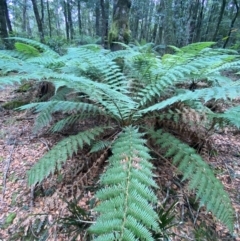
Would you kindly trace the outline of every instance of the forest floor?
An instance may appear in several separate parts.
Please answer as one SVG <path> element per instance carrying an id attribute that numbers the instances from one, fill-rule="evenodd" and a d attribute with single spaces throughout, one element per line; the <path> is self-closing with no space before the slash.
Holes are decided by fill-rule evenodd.
<path id="1" fill-rule="evenodd" d="M 86 177 L 87 167 L 81 164 L 88 162 L 88 153 L 86 149 L 74 156 L 64 164 L 62 170 L 51 175 L 41 184 L 31 188 L 27 184 L 27 171 L 57 142 L 63 138 L 63 134 L 52 134 L 45 132 L 33 134 L 32 130 L 36 114 L 25 111 L 6 110 L 0 107 L 0 171 L 0 216 L 0 240 L 71 240 L 73 233 L 68 236 L 64 234 L 60 224 L 56 222 L 60 218 L 70 214 L 68 204 L 73 203 L 74 197 L 79 197 L 75 204 L 88 211 L 92 211 L 95 202 L 94 193 L 97 183 L 97 179 Z M 168 206 L 177 201 L 175 208 L 175 218 L 173 227 L 169 229 L 169 233 L 174 233 L 169 240 L 177 241 L 184 240 L 230 240 L 240 241 L 240 131 L 228 129 L 211 136 L 215 146 L 215 154 L 210 158 L 209 163 L 229 194 L 235 211 L 235 224 L 233 236 L 229 234 L 228 230 L 203 208 L 199 208 L 185 185 L 178 178 L 172 165 L 168 161 L 163 159 L 155 160 L 156 165 L 157 183 L 163 188 L 158 191 L 159 198 L 165 199 Z M 16 94 L 14 87 L 9 87 L 0 91 L 0 105 L 15 98 Z M 89 240 L 82 235 L 75 240 Z M 83 229 L 87 227 L 83 225 Z"/>

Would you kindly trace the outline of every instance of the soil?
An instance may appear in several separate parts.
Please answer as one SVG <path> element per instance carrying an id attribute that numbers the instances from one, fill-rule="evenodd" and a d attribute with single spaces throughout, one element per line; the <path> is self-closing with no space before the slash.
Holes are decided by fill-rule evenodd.
<path id="1" fill-rule="evenodd" d="M 66 162 L 61 169 L 52 174 L 42 183 L 30 188 L 27 184 L 27 171 L 57 142 L 65 137 L 64 133 L 58 134 L 52 134 L 43 130 L 39 133 L 32 133 L 36 113 L 25 111 L 7 110 L 0 107 L 0 167 L 2 171 L 0 175 L 0 240 L 71 240 L 73 233 L 63 233 L 67 230 L 57 220 L 71 216 L 70 204 L 75 204 L 86 212 L 86 221 L 92 223 L 94 214 L 93 208 L 96 202 L 94 194 L 98 184 L 98 176 L 104 167 L 106 152 L 100 153 L 102 157 L 89 155 L 89 150 L 85 148 Z M 168 232 L 173 234 L 170 240 L 233 240 L 240 241 L 240 131 L 233 129 L 224 129 L 224 131 L 215 133 L 211 138 L 215 146 L 215 154 L 209 159 L 209 163 L 229 194 L 235 211 L 235 224 L 234 233 L 232 234 L 208 212 L 203 208 L 199 208 L 198 203 L 194 201 L 194 195 L 188 191 L 187 186 L 181 182 L 174 168 L 169 161 L 159 156 L 159 160 L 155 160 L 157 176 L 156 180 L 161 188 L 158 193 L 160 200 L 166 200 L 168 206 L 176 201 L 177 203 L 174 210 L 175 216 L 174 224 Z M 0 91 L 0 105 L 14 99 L 19 94 L 14 91 L 17 87 L 8 87 Z M 82 234 L 77 236 L 76 240 L 88 240 L 84 230 L 89 226 L 84 224 L 78 226 L 83 229 Z M 98 165 L 98 170 L 90 168 L 94 165 Z M 81 123 L 85 125 L 90 123 Z"/>

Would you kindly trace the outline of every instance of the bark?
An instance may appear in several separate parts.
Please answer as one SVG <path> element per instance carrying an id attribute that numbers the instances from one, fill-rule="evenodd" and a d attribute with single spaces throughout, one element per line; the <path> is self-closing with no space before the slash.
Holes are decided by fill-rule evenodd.
<path id="1" fill-rule="evenodd" d="M 208 20 L 206 30 L 204 36 L 201 37 L 201 41 L 207 41 L 209 39 L 208 34 L 209 34 L 210 26 L 212 22 L 213 17 L 215 9 L 215 7 L 216 7 L 214 3 L 212 3 L 211 7 L 211 11 L 210 11 Z"/>
<path id="2" fill-rule="evenodd" d="M 101 37 L 102 41 L 101 39 L 102 45 L 105 47 L 103 48 L 108 48 L 108 31 L 109 21 L 108 17 L 109 13 L 109 0 L 100 0 L 101 11 L 102 21 L 101 20 L 102 24 L 102 33 Z"/>
<path id="3" fill-rule="evenodd" d="M 205 0 L 203 0 L 201 4 L 200 12 L 199 12 L 197 20 L 196 29 L 195 38 L 194 36 L 193 42 L 197 42 L 200 41 L 201 33 L 201 29 L 203 18 L 203 14 L 205 2 Z"/>
<path id="4" fill-rule="evenodd" d="M 44 38 L 43 23 L 43 18 L 41 20 L 37 5 L 37 1 L 35 0 L 31 0 L 32 2 L 34 12 L 38 28 L 38 30 L 40 38 L 40 42 L 44 43 Z M 42 16 L 43 17 L 43 13 Z M 42 1 L 41 2 L 42 4 Z"/>
<path id="5" fill-rule="evenodd" d="M 65 26 L 66 34 L 67 41 L 69 41 L 70 37 L 69 30 L 69 25 L 67 13 L 67 4 L 64 0 L 63 3 L 63 10 L 65 22 Z"/>
<path id="6" fill-rule="evenodd" d="M 228 43 L 231 36 L 232 30 L 234 26 L 234 24 L 236 20 L 239 15 L 239 6 L 237 0 L 234 0 L 234 2 L 236 9 L 236 13 L 231 22 L 230 28 L 225 42 L 224 41 L 223 48 L 224 48 L 226 47 Z"/>
<path id="7" fill-rule="evenodd" d="M 95 21 L 96 31 L 96 35 L 99 36 L 101 35 L 100 26 L 100 7 L 99 2 L 100 4 L 99 0 L 96 1 L 95 12 Z"/>
<path id="8" fill-rule="evenodd" d="M 217 40 L 217 36 L 219 29 L 220 24 L 223 18 L 223 14 L 226 6 L 226 0 L 222 0 L 221 8 L 220 13 L 218 17 L 218 19 L 214 34 L 213 35 L 213 41 L 216 41 Z"/>
<path id="9" fill-rule="evenodd" d="M 71 0 L 67 0 L 67 14 L 69 26 L 70 39 L 73 40 L 74 36 L 73 20 L 72 19 L 72 7 L 70 1 Z"/>
<path id="10" fill-rule="evenodd" d="M 81 15 L 81 5 L 80 0 L 78 0 L 77 3 L 77 9 L 78 23 L 78 27 L 79 33 L 81 36 L 82 32 L 82 28 Z"/>
<path id="11" fill-rule="evenodd" d="M 22 32 L 26 32 L 27 30 L 27 21 L 26 17 L 27 13 L 27 0 L 24 0 L 23 4 L 22 13 Z"/>
<path id="12" fill-rule="evenodd" d="M 52 33 L 51 20 L 51 16 L 49 4 L 49 1 L 47 0 L 46 4 L 47 2 L 47 6 L 48 20 L 49 34 L 50 37 L 52 37 Z"/>
<path id="13" fill-rule="evenodd" d="M 1 38 L 4 45 L 6 49 L 11 49 L 12 47 L 12 45 L 10 41 L 6 39 L 8 36 L 7 24 L 6 17 L 6 10 L 5 6 L 6 2 L 5 0 L 0 0 L 0 38 Z"/>
<path id="14" fill-rule="evenodd" d="M 111 50 L 114 51 L 122 49 L 122 46 L 113 42 L 121 42 L 127 44 L 129 43 L 130 39 L 129 18 L 130 11 L 131 5 L 131 0 L 115 0 L 114 2 L 113 15 L 113 22 L 111 26 L 111 29 L 109 33 L 109 42 Z"/>
<path id="15" fill-rule="evenodd" d="M 13 32 L 11 23 L 10 19 L 9 14 L 7 3 L 7 1 L 5 0 L 4 1 L 5 15 L 6 19 L 7 27 L 10 34 L 14 33 Z"/>

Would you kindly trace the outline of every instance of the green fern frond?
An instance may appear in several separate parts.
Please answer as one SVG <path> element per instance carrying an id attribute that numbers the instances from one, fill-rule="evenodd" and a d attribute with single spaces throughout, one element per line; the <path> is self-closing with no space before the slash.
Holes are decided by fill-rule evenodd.
<path id="1" fill-rule="evenodd" d="M 30 45 L 18 42 L 17 41 L 14 45 L 17 51 L 21 52 L 25 54 L 29 57 L 35 57 L 40 55 L 40 52 L 34 47 Z"/>
<path id="2" fill-rule="evenodd" d="M 34 47 L 42 52 L 44 52 L 51 56 L 58 57 L 59 57 L 59 54 L 58 53 L 54 51 L 46 45 L 34 40 L 29 39 L 20 37 L 11 37 L 7 39 L 11 39 L 19 41 Z"/>
<path id="3" fill-rule="evenodd" d="M 51 133 L 52 132 L 59 132 L 63 130 L 63 129 L 67 127 L 68 128 L 74 125 L 77 121 L 85 119 L 90 118 L 94 115 L 90 114 L 80 113 L 82 114 L 72 114 L 69 116 L 65 118 L 58 121 L 50 128 Z M 35 121 L 36 123 L 38 122 L 36 121 Z"/>
<path id="4" fill-rule="evenodd" d="M 51 113 L 57 112 L 59 111 L 63 113 L 68 113 L 80 111 L 85 112 L 89 112 L 94 114 L 99 113 L 104 113 L 102 109 L 98 108 L 97 105 L 85 103 L 85 102 L 62 101 L 60 101 L 54 100 L 52 101 L 42 102 L 36 103 L 32 103 L 19 107 L 19 110 L 31 109 L 31 108 L 35 109 L 36 112 L 40 112 L 45 110 L 48 109 L 48 112 Z"/>
<path id="5" fill-rule="evenodd" d="M 35 120 L 35 122 L 33 128 L 33 133 L 35 134 L 39 132 L 42 128 L 47 126 L 51 123 L 52 119 L 52 113 L 50 112 L 50 108 L 45 109 L 44 111 L 40 112 L 40 113 Z"/>
<path id="6" fill-rule="evenodd" d="M 116 87 L 121 86 L 126 83 L 124 76 L 121 72 L 119 66 L 114 62 L 109 59 L 111 58 L 106 57 L 104 53 L 99 50 L 97 56 L 95 51 L 85 47 L 73 48 L 68 48 L 68 54 L 59 59 L 63 62 L 67 62 L 66 66 L 63 69 L 65 73 L 72 72 L 73 68 L 79 71 L 79 74 L 83 73 L 88 74 L 89 70 L 90 71 L 94 72 L 95 78 L 100 78 L 103 83 L 111 84 L 112 88 Z"/>
<path id="7" fill-rule="evenodd" d="M 150 111 L 153 111 L 162 109 L 177 102 L 182 101 L 180 102 L 191 100 L 196 100 L 201 99 L 205 102 L 206 102 L 212 99 L 218 100 L 219 99 L 223 99 L 225 100 L 229 98 L 230 99 L 234 99 L 240 96 L 240 86 L 224 86 L 222 87 L 218 87 L 206 88 L 193 91 L 185 91 L 185 93 L 174 96 L 168 99 L 156 104 L 144 109 L 144 110 L 140 111 L 140 113 L 146 113 Z"/>
<path id="8" fill-rule="evenodd" d="M 22 106 L 17 109 L 21 110 L 30 109 L 34 109 L 36 113 L 37 112 L 40 112 L 35 121 L 34 127 L 33 130 L 34 133 L 38 132 L 38 131 L 49 124 L 52 120 L 52 114 L 56 112 L 66 113 L 70 114 L 70 116 L 62 120 L 57 122 L 50 130 L 54 132 L 61 131 L 66 125 L 70 125 L 77 121 L 77 120 L 92 116 L 98 114 L 104 114 L 104 110 L 97 107 L 99 106 L 91 104 L 90 104 L 82 102 L 64 101 L 59 101 L 55 100 L 53 101 L 34 103 L 32 103 Z M 76 114 L 77 112 L 81 112 L 81 114 Z"/>
<path id="9" fill-rule="evenodd" d="M 153 192 L 149 187 L 158 188 L 152 178 L 152 165 L 149 161 L 150 157 L 148 148 L 144 146 L 145 140 L 135 127 L 126 127 L 114 144 L 112 149 L 113 155 L 109 160 L 110 164 L 107 171 L 101 178 L 101 183 L 106 187 L 97 192 L 96 196 L 100 199 L 100 204 L 95 209 L 101 213 L 97 221 L 97 223 L 90 227 L 90 231 L 96 234 L 97 236 L 96 240 L 109 240 L 112 236 L 116 240 L 144 240 L 153 241 L 153 240 L 150 230 L 158 230 L 157 215 L 153 209 L 152 205 L 157 202 L 157 198 Z"/>
<path id="10" fill-rule="evenodd" d="M 84 144 L 90 145 L 93 140 L 106 129 L 103 127 L 97 127 L 86 131 L 81 132 L 76 135 L 70 136 L 64 139 L 58 143 L 49 151 L 32 167 L 28 173 L 28 185 L 33 185 L 40 182 L 50 174 L 54 172 L 56 168 L 59 170 L 61 169 L 61 165 L 70 157 L 80 149 L 82 149 Z"/>
<path id="11" fill-rule="evenodd" d="M 91 153 L 101 151 L 99 150 L 103 150 L 111 145 L 112 142 L 111 141 L 101 140 L 103 141 L 99 141 L 94 144 L 93 145 L 90 151 Z"/>
<path id="12" fill-rule="evenodd" d="M 214 123 L 217 124 L 217 123 L 222 124 L 224 123 L 229 125 L 229 124 L 238 128 L 239 130 L 240 128 L 240 106 L 236 106 L 229 109 L 223 113 L 213 113 L 209 114 L 209 117 L 213 119 Z"/>
<path id="13" fill-rule="evenodd" d="M 161 130 L 156 131 L 158 132 L 150 132 L 151 136 L 155 139 L 157 144 L 166 152 L 165 156 L 173 158 L 173 162 L 183 174 L 183 180 L 188 179 L 190 180 L 189 187 L 190 185 L 190 189 L 196 190 L 196 195 L 200 200 L 202 205 L 205 205 L 209 211 L 210 211 L 222 222 L 232 231 L 234 222 L 234 213 L 229 196 L 218 179 L 214 175 L 213 171 L 211 169 L 203 159 L 197 154 L 195 150 L 173 136 L 172 135 Z"/>

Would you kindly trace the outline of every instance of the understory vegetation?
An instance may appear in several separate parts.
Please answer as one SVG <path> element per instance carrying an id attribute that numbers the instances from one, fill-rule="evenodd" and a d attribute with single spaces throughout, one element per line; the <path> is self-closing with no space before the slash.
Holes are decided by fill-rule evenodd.
<path id="1" fill-rule="evenodd" d="M 90 153 L 97 153 L 96 163 L 88 169 L 89 175 L 97 170 L 99 161 L 108 163 L 99 178 L 100 180 L 99 189 L 96 193 L 97 202 L 93 224 L 87 226 L 89 240 L 103 241 L 112 240 L 159 240 L 166 236 L 160 219 L 159 206 L 162 200 L 159 200 L 156 193 L 159 188 L 155 181 L 156 174 L 153 163 L 156 151 L 172 162 L 178 168 L 178 174 L 196 194 L 196 199 L 232 232 L 234 227 L 234 213 L 229 196 L 209 165 L 207 161 L 214 149 L 210 137 L 215 130 L 227 126 L 240 127 L 240 106 L 234 104 L 234 100 L 240 97 L 240 80 L 234 81 L 222 74 L 224 70 L 239 71 L 240 57 L 236 51 L 214 47 L 214 42 L 204 42 L 196 43 L 180 48 L 169 46 L 171 53 L 160 56 L 154 52 L 150 44 L 135 46 L 122 45 L 123 50 L 112 52 L 94 44 L 68 48 L 66 54 L 60 55 L 47 46 L 35 41 L 15 37 L 15 50 L 0 50 L 0 82 L 2 88 L 9 84 L 34 82 L 38 83 L 37 98 L 30 103 L 17 108 L 19 110 L 27 110 L 38 113 L 33 130 L 36 134 L 47 129 L 51 133 L 57 133 L 69 129 L 73 130 L 73 134 L 65 137 L 49 150 L 28 172 L 28 187 L 33 187 L 60 169 L 67 160 L 88 145 Z M 214 112 L 212 107 L 219 101 L 232 104 L 221 113 Z M 78 121 L 84 121 L 93 123 L 82 129 L 77 128 Z"/>

